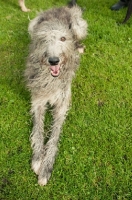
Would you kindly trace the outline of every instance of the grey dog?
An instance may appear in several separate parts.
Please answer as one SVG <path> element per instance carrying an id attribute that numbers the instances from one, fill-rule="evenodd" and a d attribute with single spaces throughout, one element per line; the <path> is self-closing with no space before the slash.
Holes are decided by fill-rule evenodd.
<path id="1" fill-rule="evenodd" d="M 79 64 L 80 58 L 80 53 L 79 53 L 82 49 L 79 42 L 87 36 L 87 23 L 82 17 L 82 12 L 80 8 L 76 5 L 70 8 L 68 7 L 55 8 L 42 12 L 34 19 L 30 21 L 28 30 L 32 40 L 30 46 L 29 55 L 27 59 L 27 66 L 25 72 L 25 77 L 27 82 L 27 86 L 31 93 L 31 112 L 33 116 L 33 129 L 31 135 L 31 146 L 33 151 L 32 164 L 32 168 L 34 172 L 38 175 L 38 183 L 41 185 L 46 185 L 51 175 L 57 151 L 57 146 L 63 122 L 64 122 L 69 107 L 71 96 L 71 86 L 72 80 L 77 69 Z M 53 119 L 53 123 L 51 127 L 51 132 L 47 142 L 46 136 L 44 133 L 44 115 L 47 109 L 47 104 L 50 104 L 52 108 Z"/>

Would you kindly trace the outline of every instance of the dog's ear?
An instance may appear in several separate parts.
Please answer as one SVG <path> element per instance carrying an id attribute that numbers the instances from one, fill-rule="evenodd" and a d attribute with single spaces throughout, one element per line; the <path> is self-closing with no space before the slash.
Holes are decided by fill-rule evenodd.
<path id="1" fill-rule="evenodd" d="M 85 38 L 87 35 L 87 27 L 88 27 L 87 23 L 82 17 L 82 12 L 81 8 L 77 7 L 79 6 L 74 6 L 74 7 L 70 9 L 71 13 L 71 25 L 70 25 L 73 32 L 73 33 L 77 39 L 77 40 L 81 40 Z"/>
<path id="2" fill-rule="evenodd" d="M 31 37 L 32 38 L 34 34 L 34 30 L 40 19 L 40 16 L 37 16 L 37 17 L 30 21 L 28 28 L 28 31 Z"/>

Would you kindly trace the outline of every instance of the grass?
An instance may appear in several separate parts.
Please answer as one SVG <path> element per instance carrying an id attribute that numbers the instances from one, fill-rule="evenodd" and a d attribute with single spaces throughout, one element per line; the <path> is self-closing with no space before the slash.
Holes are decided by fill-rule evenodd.
<path id="1" fill-rule="evenodd" d="M 37 183 L 37 178 L 30 168 L 31 150 L 29 139 L 32 126 L 31 118 L 29 114 L 30 106 L 30 96 L 25 87 L 23 80 L 23 71 L 25 68 L 25 62 L 28 52 L 28 45 L 30 41 L 27 31 L 28 21 L 28 14 L 31 19 L 36 16 L 36 11 L 42 9 L 48 9 L 54 5 L 58 6 L 65 5 L 67 1 L 57 0 L 44 1 L 40 0 L 35 1 L 31 0 L 26 0 L 26 5 L 32 10 L 29 14 L 21 12 L 16 0 L 6 1 L 2 0 L 0 7 L 0 17 L 1 21 L 0 30 L 0 133 L 1 137 L 0 144 L 0 200 L 105 200 L 127 200 L 132 199 L 132 195 L 131 191 L 132 185 L 131 176 L 132 162 L 132 87 L 132 59 L 131 55 L 132 49 L 132 19 L 130 19 L 126 25 L 119 25 L 116 23 L 122 21 L 126 12 L 126 8 L 118 12 L 113 12 L 109 9 L 116 1 L 102 0 L 85 1 L 78 0 L 79 5 L 86 8 L 84 14 L 84 18 L 88 21 L 89 27 L 89 35 L 84 42 L 86 50 L 82 57 L 80 67 L 73 82 L 72 93 L 72 107 L 64 124 L 59 147 L 59 151 L 54 168 L 51 179 L 46 187 L 40 187 Z"/>

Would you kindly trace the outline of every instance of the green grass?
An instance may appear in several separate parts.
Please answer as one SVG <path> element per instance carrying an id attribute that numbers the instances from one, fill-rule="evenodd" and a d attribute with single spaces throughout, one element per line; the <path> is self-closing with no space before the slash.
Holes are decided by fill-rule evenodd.
<path id="1" fill-rule="evenodd" d="M 94 0 L 90 1 L 82 0 L 78 0 L 79 5 L 85 8 L 84 17 L 88 22 L 89 26 L 89 35 L 84 42 L 86 50 L 82 57 L 80 67 L 73 82 L 72 89 L 72 107 L 64 124 L 59 147 L 59 153 L 56 160 L 51 178 L 47 186 L 41 188 L 37 183 L 37 178 L 30 168 L 30 163 L 32 151 L 30 146 L 29 137 L 32 127 L 32 122 L 29 114 L 30 106 L 30 95 L 26 89 L 23 79 L 23 72 L 25 68 L 25 62 L 28 52 L 28 45 L 30 41 L 27 31 L 27 27 L 29 22 L 28 15 L 32 19 L 40 9 L 48 9 L 54 5 L 59 6 L 67 4 L 65 0 L 53 0 L 47 1 L 43 0 L 26 0 L 26 4 L 32 11 L 28 14 L 20 11 L 17 0 L 6 1 L 2 0 L 0 4 L 0 109 L 0 133 L 1 137 L 0 142 L 0 200 L 100 200 L 128 200 L 132 199 L 132 195 L 131 191 L 132 185 L 131 175 L 132 165 L 132 67 L 132 17 L 126 25 L 119 25 L 115 22 L 121 22 L 126 14 L 126 8 L 118 12 L 113 12 L 109 9 L 116 1 L 102 0 Z"/>

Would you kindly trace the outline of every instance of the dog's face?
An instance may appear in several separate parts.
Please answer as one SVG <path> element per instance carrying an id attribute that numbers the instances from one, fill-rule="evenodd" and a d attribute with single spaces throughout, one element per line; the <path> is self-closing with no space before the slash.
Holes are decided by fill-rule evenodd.
<path id="1" fill-rule="evenodd" d="M 51 72 L 51 75 L 55 77 L 59 75 L 60 71 L 66 63 L 67 62 L 67 58 L 71 52 L 72 51 L 73 53 L 74 46 L 72 34 L 70 30 L 65 31 L 63 28 L 64 31 L 58 30 L 52 30 L 47 33 L 49 34 L 45 34 L 45 40 L 44 44 L 45 48 L 45 51 L 43 55 L 45 56 L 46 66 L 47 64 Z"/>
<path id="2" fill-rule="evenodd" d="M 69 8 L 52 9 L 46 12 L 44 12 L 30 22 L 28 30 L 30 34 L 32 39 L 37 45 L 34 45 L 34 51 L 36 51 L 39 58 L 42 62 L 41 63 L 49 68 L 50 71 L 52 76 L 57 77 L 61 70 L 62 72 L 65 67 L 70 67 L 70 64 L 66 65 L 67 61 L 69 64 L 71 59 L 74 63 L 73 58 L 75 59 L 77 50 L 80 52 L 80 47 L 79 50 L 76 44 L 82 39 L 86 37 L 87 24 L 85 20 L 82 19 L 81 15 L 81 11 L 79 8 L 75 7 L 76 8 L 68 9 Z"/>
<path id="3" fill-rule="evenodd" d="M 74 36 L 70 28 L 63 25 L 59 25 L 58 28 L 55 29 L 54 27 L 49 24 L 48 23 L 49 27 L 45 26 L 43 26 L 40 30 L 36 32 L 35 40 L 37 39 L 41 41 L 39 47 L 40 57 L 42 57 L 42 64 L 46 65 L 49 69 L 51 73 L 51 75 L 55 77 L 59 76 L 60 71 L 62 70 L 68 59 L 66 58 L 72 57 L 73 52 L 76 53 Z"/>

